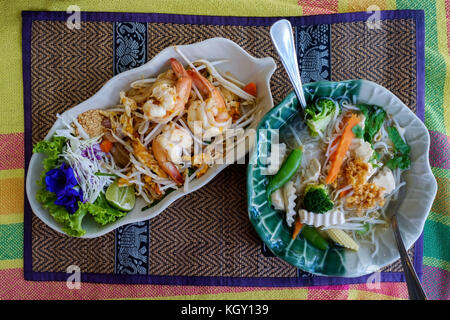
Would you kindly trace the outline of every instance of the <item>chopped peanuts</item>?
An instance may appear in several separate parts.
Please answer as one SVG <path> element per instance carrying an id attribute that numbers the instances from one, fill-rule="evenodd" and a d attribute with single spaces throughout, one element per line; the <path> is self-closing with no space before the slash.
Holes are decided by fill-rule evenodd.
<path id="1" fill-rule="evenodd" d="M 362 212 L 362 210 L 369 209 L 375 207 L 377 204 L 383 207 L 384 203 L 383 190 L 385 188 L 379 187 L 372 183 L 366 183 L 366 184 L 355 186 L 353 189 L 354 193 L 346 199 L 346 206 L 350 208 L 354 208 L 358 209 L 358 212 Z"/>
<path id="2" fill-rule="evenodd" d="M 359 159 L 348 161 L 342 171 L 340 178 L 341 183 L 340 184 L 342 188 L 348 185 L 352 185 L 353 193 L 346 200 L 346 206 L 349 208 L 356 208 L 358 212 L 375 207 L 378 203 L 381 207 L 384 203 L 384 199 L 383 194 L 384 188 L 378 186 L 372 183 L 367 183 L 367 178 L 369 170 L 369 164 Z"/>
<path id="3" fill-rule="evenodd" d="M 77 119 L 78 121 L 85 131 L 89 136 L 91 138 L 99 136 L 103 134 L 105 129 L 103 125 L 102 124 L 104 117 L 99 110 L 89 110 L 79 115 L 78 115 Z"/>
<path id="4" fill-rule="evenodd" d="M 365 162 L 358 158 L 358 159 L 347 162 L 346 166 L 344 168 L 341 172 L 344 179 L 345 180 L 344 185 L 353 185 L 351 186 L 360 185 L 366 183 L 369 170 L 369 165 Z"/>

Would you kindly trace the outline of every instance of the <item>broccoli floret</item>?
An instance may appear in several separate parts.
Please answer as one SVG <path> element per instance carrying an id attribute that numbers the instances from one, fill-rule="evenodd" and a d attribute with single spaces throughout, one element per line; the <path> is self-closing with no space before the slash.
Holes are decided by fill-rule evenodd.
<path id="1" fill-rule="evenodd" d="M 315 213 L 325 213 L 333 208 L 334 204 L 329 197 L 327 190 L 323 184 L 317 185 L 311 185 L 307 186 L 305 192 L 303 202 L 304 208 L 309 211 Z"/>
<path id="2" fill-rule="evenodd" d="M 320 98 L 313 103 L 307 106 L 305 110 L 306 116 L 306 123 L 309 127 L 311 136 L 316 136 L 320 133 L 324 132 L 326 128 L 334 116 L 337 111 L 336 103 L 332 100 L 328 98 Z"/>

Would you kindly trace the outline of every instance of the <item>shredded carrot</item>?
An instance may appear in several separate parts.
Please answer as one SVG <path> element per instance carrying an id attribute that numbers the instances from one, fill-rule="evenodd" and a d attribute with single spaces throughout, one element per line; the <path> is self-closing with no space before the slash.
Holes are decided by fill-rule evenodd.
<path id="1" fill-rule="evenodd" d="M 355 114 L 351 114 L 351 116 L 346 122 L 344 130 L 342 135 L 340 138 L 339 143 L 336 150 L 330 158 L 331 163 L 328 175 L 325 181 L 328 185 L 329 184 L 333 183 L 337 177 L 351 142 L 354 137 L 354 134 L 352 130 L 354 126 L 358 124 L 360 121 L 359 117 Z"/>
<path id="2" fill-rule="evenodd" d="M 255 96 L 255 97 L 257 96 L 257 92 L 256 85 L 254 82 L 251 82 L 249 83 L 242 89 L 246 92 L 251 95 Z"/>
<path id="3" fill-rule="evenodd" d="M 110 141 L 106 139 L 105 139 L 100 143 L 100 147 L 103 152 L 108 153 L 111 149 L 113 145 L 114 144 Z"/>
<path id="4" fill-rule="evenodd" d="M 294 230 L 292 235 L 292 239 L 295 239 L 300 232 L 303 226 L 303 225 L 300 221 L 299 219 L 296 219 L 294 227 Z"/>

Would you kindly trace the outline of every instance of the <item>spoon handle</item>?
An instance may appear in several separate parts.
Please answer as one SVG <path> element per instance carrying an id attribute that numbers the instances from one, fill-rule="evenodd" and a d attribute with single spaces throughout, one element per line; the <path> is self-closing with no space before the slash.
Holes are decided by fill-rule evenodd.
<path id="1" fill-rule="evenodd" d="M 300 77 L 298 63 L 296 50 L 293 36 L 291 23 L 288 20 L 284 19 L 278 21 L 273 24 L 270 30 L 271 39 L 283 65 L 288 75 L 293 86 L 302 108 L 306 108 L 306 100 L 304 96 L 301 79 Z"/>
<path id="2" fill-rule="evenodd" d="M 399 229 L 396 214 L 392 218 L 392 225 L 395 237 L 399 251 L 403 267 L 408 290 L 409 298 L 411 300 L 427 300 L 427 297 L 420 282 L 413 266 L 410 260 L 402 240 Z"/>

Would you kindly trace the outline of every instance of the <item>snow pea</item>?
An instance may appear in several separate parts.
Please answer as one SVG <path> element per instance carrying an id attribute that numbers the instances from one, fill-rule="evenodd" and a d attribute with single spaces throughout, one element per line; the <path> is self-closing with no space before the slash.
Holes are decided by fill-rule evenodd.
<path id="1" fill-rule="evenodd" d="M 298 148 L 292 150 L 286 159 L 283 163 L 278 172 L 273 176 L 268 185 L 266 191 L 269 206 L 271 206 L 271 194 L 275 191 L 279 189 L 291 179 L 298 170 L 301 164 L 302 158 L 303 148 Z"/>
<path id="2" fill-rule="evenodd" d="M 301 235 L 314 246 L 321 250 L 327 250 L 329 247 L 329 243 L 324 239 L 316 228 L 305 225 L 302 229 L 301 231 Z"/>

